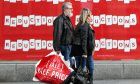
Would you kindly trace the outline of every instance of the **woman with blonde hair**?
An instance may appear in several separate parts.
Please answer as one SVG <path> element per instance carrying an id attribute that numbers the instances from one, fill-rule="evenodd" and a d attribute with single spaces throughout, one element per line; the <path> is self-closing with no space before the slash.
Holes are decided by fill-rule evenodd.
<path id="1" fill-rule="evenodd" d="M 91 10 L 87 8 L 83 8 L 80 15 L 79 22 L 76 27 L 74 35 L 74 40 L 72 48 L 72 55 L 75 56 L 76 60 L 76 64 L 77 68 L 81 67 L 83 71 L 85 71 L 85 67 L 87 67 L 89 71 L 88 80 L 89 84 L 93 84 L 93 74 L 94 66 L 93 57 L 92 57 L 95 46 L 95 32 L 90 25 L 91 19 L 92 21 L 91 14 L 92 16 Z"/>

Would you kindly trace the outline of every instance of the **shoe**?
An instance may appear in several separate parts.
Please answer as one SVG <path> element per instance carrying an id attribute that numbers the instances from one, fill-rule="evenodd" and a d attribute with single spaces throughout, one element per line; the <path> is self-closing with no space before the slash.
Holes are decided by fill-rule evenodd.
<path id="1" fill-rule="evenodd" d="M 87 80 L 87 84 L 93 84 L 93 80 Z"/>
<path id="2" fill-rule="evenodd" d="M 87 84 L 93 84 L 93 77 L 89 76 L 88 76 L 87 80 Z"/>

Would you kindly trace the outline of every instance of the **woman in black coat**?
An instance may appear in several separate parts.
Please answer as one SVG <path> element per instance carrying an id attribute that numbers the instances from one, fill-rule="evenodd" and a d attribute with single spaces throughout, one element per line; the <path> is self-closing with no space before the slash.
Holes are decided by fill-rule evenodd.
<path id="1" fill-rule="evenodd" d="M 89 75 L 88 79 L 90 83 L 91 84 L 93 83 L 93 73 L 94 67 L 93 56 L 92 58 L 95 46 L 95 32 L 90 25 L 91 17 L 91 13 L 90 9 L 86 8 L 83 8 L 80 15 L 79 22 L 76 27 L 74 35 L 74 39 L 72 49 L 72 55 L 75 56 L 76 60 L 76 65 L 78 69 L 81 65 L 83 71 L 85 70 L 86 64 L 89 71 Z"/>

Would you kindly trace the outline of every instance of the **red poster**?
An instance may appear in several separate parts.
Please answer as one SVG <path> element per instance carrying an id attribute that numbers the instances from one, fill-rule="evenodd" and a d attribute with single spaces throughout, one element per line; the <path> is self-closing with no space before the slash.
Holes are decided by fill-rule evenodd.
<path id="1" fill-rule="evenodd" d="M 53 21 L 56 17 L 62 13 L 61 11 L 61 7 L 63 2 L 67 1 L 68 0 L 1 0 L 0 3 L 0 60 L 38 60 L 45 56 L 47 54 L 52 51 L 53 48 L 52 45 Z M 77 24 L 80 12 L 81 9 L 85 7 L 90 8 L 92 11 L 93 19 L 91 23 L 96 33 L 96 45 L 94 57 L 95 60 L 128 60 L 133 59 L 135 60 L 140 59 L 140 46 L 139 48 L 140 42 L 140 32 L 139 34 L 140 28 L 140 7 L 139 5 L 140 1 L 138 0 L 70 0 L 73 4 L 73 9 L 74 15 L 71 19 L 74 26 Z"/>

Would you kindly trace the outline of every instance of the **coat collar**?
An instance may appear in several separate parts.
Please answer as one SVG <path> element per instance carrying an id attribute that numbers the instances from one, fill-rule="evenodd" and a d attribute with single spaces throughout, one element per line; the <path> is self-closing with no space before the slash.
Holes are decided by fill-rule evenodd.
<path id="1" fill-rule="evenodd" d="M 70 29 L 74 29 L 74 28 L 71 22 L 69 17 L 65 16 L 63 12 L 62 16 L 70 28 Z"/>
<path id="2" fill-rule="evenodd" d="M 63 14 L 62 12 L 62 17 L 66 20 L 70 18 L 66 16 L 65 16 L 64 12 Z"/>

